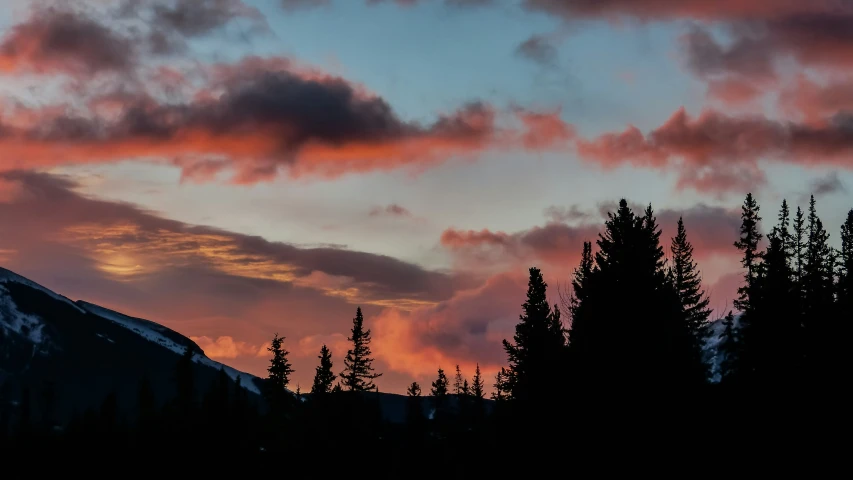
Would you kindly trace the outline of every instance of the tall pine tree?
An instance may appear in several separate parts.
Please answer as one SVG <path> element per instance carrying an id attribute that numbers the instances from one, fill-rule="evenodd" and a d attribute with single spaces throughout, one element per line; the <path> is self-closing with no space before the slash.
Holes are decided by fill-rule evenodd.
<path id="1" fill-rule="evenodd" d="M 272 355 L 268 369 L 268 375 L 265 394 L 271 410 L 275 415 L 283 413 L 286 410 L 290 403 L 291 396 L 286 388 L 289 383 L 290 376 L 293 372 L 292 367 L 287 358 L 289 352 L 281 346 L 285 337 L 280 337 L 276 332 L 268 350 Z"/>
<path id="2" fill-rule="evenodd" d="M 738 290 L 738 298 L 735 302 L 735 307 L 745 313 L 749 308 L 750 292 L 754 285 L 758 270 L 758 263 L 761 256 L 758 247 L 763 235 L 758 231 L 761 219 L 759 215 L 760 207 L 752 195 L 748 193 L 742 206 L 740 234 L 739 240 L 733 245 L 742 252 L 741 264 L 746 270 L 744 284 Z"/>
<path id="3" fill-rule="evenodd" d="M 711 311 L 708 307 L 709 299 L 701 288 L 701 276 L 696 263 L 693 258 L 693 247 L 687 238 L 687 234 L 682 218 L 679 218 L 677 226 L 677 234 L 671 241 L 672 265 L 672 276 L 688 327 L 698 343 L 702 341 Z"/>
<path id="4" fill-rule="evenodd" d="M 327 346 L 323 345 L 321 348 L 319 357 L 320 363 L 316 368 L 311 393 L 316 395 L 330 393 L 333 387 L 333 383 L 337 377 L 332 371 L 333 365 L 331 357 L 331 353 Z"/>
<path id="5" fill-rule="evenodd" d="M 523 310 L 515 329 L 514 344 L 504 339 L 503 344 L 509 358 L 509 392 L 512 399 L 522 401 L 540 401 L 545 399 L 551 394 L 554 387 L 553 380 L 561 369 L 561 361 L 564 353 L 565 339 L 559 319 L 559 309 L 552 310 L 546 298 L 547 286 L 539 269 L 534 267 L 529 269 L 527 300 L 522 306 Z"/>
<path id="6" fill-rule="evenodd" d="M 455 369 L 454 388 L 454 393 L 457 395 L 462 395 L 464 388 L 464 379 L 460 370 L 460 366 L 457 364 Z"/>
<path id="7" fill-rule="evenodd" d="M 351 335 L 348 339 L 354 345 L 348 352 L 344 362 L 345 368 L 341 375 L 343 386 L 350 391 L 374 391 L 378 389 L 372 381 L 381 376 L 381 373 L 375 373 L 372 364 L 374 360 L 371 356 L 370 344 L 371 340 L 371 333 L 369 329 L 365 330 L 363 326 L 364 319 L 360 307 L 358 307 L 353 323 Z"/>
<path id="8" fill-rule="evenodd" d="M 839 252 L 840 271 L 838 285 L 838 293 L 839 313 L 849 315 L 853 312 L 853 208 L 848 213 L 845 221 L 841 229 L 841 249 Z"/>

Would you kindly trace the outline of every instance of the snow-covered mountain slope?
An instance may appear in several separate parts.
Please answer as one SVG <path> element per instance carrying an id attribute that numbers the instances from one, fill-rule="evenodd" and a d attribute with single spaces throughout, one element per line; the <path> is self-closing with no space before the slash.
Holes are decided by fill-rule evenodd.
<path id="1" fill-rule="evenodd" d="M 260 399 L 262 380 L 208 358 L 197 344 L 188 338 L 157 323 L 132 317 L 83 301 L 75 302 L 13 272 L 0 268 L 0 384 L 13 385 L 13 389 L 41 389 L 48 383 L 56 386 L 67 412 L 99 405 L 106 395 L 113 393 L 129 405 L 134 402 L 142 379 L 147 378 L 162 402 L 174 395 L 174 369 L 180 355 L 188 348 L 193 352 L 198 390 L 207 389 L 221 368 L 235 382 L 239 379 L 240 383 L 253 397 Z"/>

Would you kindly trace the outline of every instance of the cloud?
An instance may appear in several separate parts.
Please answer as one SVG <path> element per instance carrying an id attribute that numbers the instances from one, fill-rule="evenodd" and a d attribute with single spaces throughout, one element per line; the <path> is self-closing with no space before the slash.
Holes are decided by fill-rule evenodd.
<path id="1" fill-rule="evenodd" d="M 209 357 L 215 359 L 234 359 L 242 356 L 267 357 L 268 353 L 266 349 L 268 345 L 251 345 L 242 341 L 236 341 L 230 336 L 220 336 L 215 339 L 205 336 L 199 337 L 190 337 L 205 353 Z"/>
<path id="2" fill-rule="evenodd" d="M 441 114 L 429 124 L 402 120 L 385 100 L 342 78 L 297 65 L 288 59 L 249 57 L 236 64 L 218 64 L 206 69 L 211 83 L 196 91 L 191 98 L 164 100 L 148 93 L 129 90 L 102 93 L 88 98 L 89 109 L 48 108 L 31 111 L 42 115 L 23 126 L 7 116 L 0 116 L 0 145 L 5 151 L 3 168 L 12 169 L 27 166 L 119 161 L 133 159 L 170 162 L 182 169 L 182 181 L 213 181 L 226 171 L 234 184 L 267 181 L 285 173 L 293 177 L 332 178 L 351 173 L 408 168 L 419 171 L 457 157 L 471 158 L 490 148 L 526 149 L 530 150 L 565 149 L 573 130 L 559 119 L 558 112 L 540 113 L 517 109 L 507 118 L 522 124 L 520 130 L 497 127 L 498 112 L 482 102 L 471 102 L 456 110 Z M 109 104 L 106 112 L 96 107 Z"/>
<path id="3" fill-rule="evenodd" d="M 560 206 L 549 206 L 544 211 L 545 216 L 549 218 L 552 222 L 565 223 L 581 220 L 585 220 L 589 219 L 593 216 L 588 212 L 583 211 L 578 205 L 571 205 L 570 207 Z"/>
<path id="4" fill-rule="evenodd" d="M 817 0 L 810 2 L 803 2 L 799 0 L 758 0 L 750 2 L 744 2 L 740 0 L 719 0 L 711 2 L 703 0 L 524 0 L 524 5 L 529 9 L 549 13 L 571 21 L 576 18 L 609 18 L 630 17 L 645 21 L 682 19 L 686 18 L 700 20 L 771 18 L 786 15 L 831 12 L 838 3 L 831 0 Z"/>
<path id="5" fill-rule="evenodd" d="M 457 364 L 470 375 L 478 362 L 485 376 L 491 377 L 506 360 L 501 343 L 504 338 L 511 338 L 524 296 L 526 281 L 523 269 L 516 274 L 501 274 L 491 277 L 480 287 L 459 293 L 454 297 L 435 306 L 421 308 L 408 313 L 385 309 L 377 318 L 373 330 L 374 348 L 377 358 L 381 359 L 393 370 L 424 378 L 432 378 L 439 366 L 449 371 Z"/>
<path id="6" fill-rule="evenodd" d="M 369 216 L 373 217 L 387 215 L 387 216 L 406 217 L 411 217 L 412 213 L 407 209 L 397 204 L 390 204 L 382 208 L 378 206 L 372 208 L 369 213 Z"/>
<path id="7" fill-rule="evenodd" d="M 105 26 L 81 11 L 66 7 L 56 8 L 35 8 L 27 20 L 13 27 L 5 34 L 0 43 L 0 71 L 45 74 L 69 74 L 77 76 L 91 75 L 102 72 L 125 73 L 133 68 L 138 60 L 136 50 L 131 39 Z"/>
<path id="8" fill-rule="evenodd" d="M 129 205 L 86 198 L 74 192 L 75 184 L 65 178 L 26 172 L 3 173 L 4 180 L 18 185 L 17 195 L 11 203 L 0 204 L 0 220 L 5 225 L 26 225 L 20 235 L 25 245 L 27 235 L 47 236 L 65 245 L 85 251 L 105 277 L 132 283 L 156 277 L 163 272 L 175 268 L 203 268 L 233 276 L 273 281 L 314 289 L 328 296 L 365 304 L 409 306 L 435 302 L 450 297 L 457 285 L 464 285 L 464 280 L 385 256 L 331 247 L 305 248 L 211 228 L 190 225 L 164 218 Z"/>
<path id="9" fill-rule="evenodd" d="M 811 193 L 816 196 L 823 196 L 835 193 L 844 192 L 848 191 L 846 187 L 839 177 L 837 172 L 832 172 L 825 176 L 817 179 L 811 183 Z"/>
<path id="10" fill-rule="evenodd" d="M 330 0 L 281 0 L 281 6 L 287 11 L 293 11 L 305 9 L 309 9 L 318 7 L 323 6 L 327 6 L 330 4 Z"/>
<path id="11" fill-rule="evenodd" d="M 592 140 L 581 139 L 577 141 L 577 151 L 583 158 L 594 161 L 607 168 L 628 164 L 637 167 L 661 169 L 674 169 L 678 174 L 678 187 L 707 192 L 746 191 L 765 181 L 764 173 L 760 168 L 759 160 L 781 161 L 803 165 L 833 165 L 850 168 L 849 155 L 853 146 L 853 123 L 847 115 L 840 114 L 824 125 L 811 125 L 777 121 L 761 116 L 731 116 L 709 109 L 692 119 L 683 108 L 673 114 L 664 124 L 645 135 L 636 127 L 630 126 L 622 132 L 604 134 Z"/>
<path id="12" fill-rule="evenodd" d="M 825 82 L 817 82 L 804 75 L 799 75 L 795 81 L 783 89 L 779 97 L 779 105 L 783 112 L 792 117 L 798 117 L 811 124 L 820 124 L 837 112 L 842 111 L 853 111 L 853 78 L 831 79 Z"/>
<path id="13" fill-rule="evenodd" d="M 558 56 L 557 48 L 546 38 L 540 35 L 532 35 L 518 46 L 516 50 L 516 54 L 544 66 L 555 66 Z"/>
<path id="14" fill-rule="evenodd" d="M 188 37 L 205 35 L 222 27 L 236 19 L 248 19 L 257 29 L 262 30 L 267 28 L 266 21 L 263 15 L 257 8 L 249 6 L 241 0 L 208 0 L 204 1 L 188 0 L 162 0 L 149 2 L 152 13 L 152 23 L 159 27 L 168 29 Z"/>

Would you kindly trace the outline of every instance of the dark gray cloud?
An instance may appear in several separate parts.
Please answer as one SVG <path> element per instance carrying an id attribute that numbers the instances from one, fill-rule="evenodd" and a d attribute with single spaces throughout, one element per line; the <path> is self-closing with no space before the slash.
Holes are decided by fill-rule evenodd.
<path id="1" fill-rule="evenodd" d="M 387 216 L 410 217 L 413 215 L 408 209 L 397 204 L 390 204 L 384 207 L 377 206 L 373 207 L 370 211 L 368 215 L 373 217 L 387 215 Z"/>
<path id="2" fill-rule="evenodd" d="M 0 70 L 17 70 L 40 73 L 64 73 L 82 76 L 103 72 L 127 72 L 135 66 L 137 59 L 137 51 L 131 39 L 105 26 L 83 11 L 68 7 L 35 8 L 27 20 L 11 28 L 4 36 L 0 45 Z"/>
<path id="3" fill-rule="evenodd" d="M 835 193 L 842 193 L 847 191 L 847 187 L 840 179 L 837 172 L 832 172 L 825 176 L 814 180 L 811 184 L 811 194 L 818 196 L 823 196 Z"/>
<path id="4" fill-rule="evenodd" d="M 519 45 L 516 50 L 516 54 L 544 66 L 554 67 L 556 64 L 558 56 L 557 48 L 546 38 L 540 35 L 533 35 Z"/>

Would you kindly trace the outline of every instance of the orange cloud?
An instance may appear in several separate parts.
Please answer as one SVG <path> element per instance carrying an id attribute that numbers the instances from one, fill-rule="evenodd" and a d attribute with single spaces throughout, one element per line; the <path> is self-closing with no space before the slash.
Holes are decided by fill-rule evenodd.
<path id="1" fill-rule="evenodd" d="M 220 336 L 215 339 L 205 336 L 197 337 L 191 336 L 190 339 L 196 343 L 205 353 L 208 357 L 216 359 L 220 358 L 225 359 L 232 359 L 243 356 L 267 357 L 268 353 L 266 349 L 268 345 L 251 345 L 242 341 L 236 341 L 230 336 Z"/>

